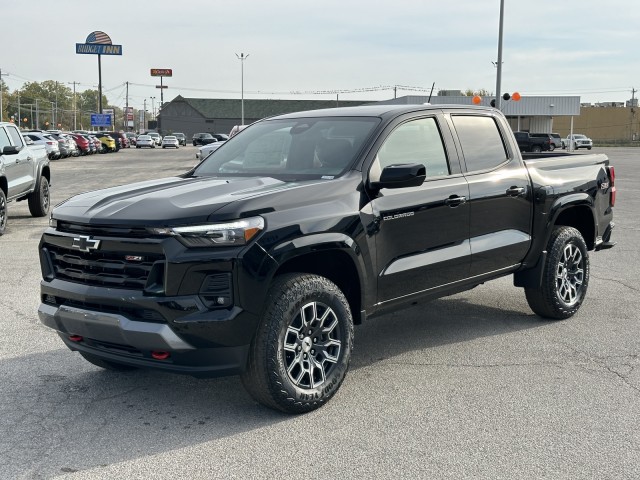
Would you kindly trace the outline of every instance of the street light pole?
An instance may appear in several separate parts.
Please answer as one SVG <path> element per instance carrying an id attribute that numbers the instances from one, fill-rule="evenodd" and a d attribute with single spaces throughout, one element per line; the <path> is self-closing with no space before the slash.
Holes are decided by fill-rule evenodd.
<path id="1" fill-rule="evenodd" d="M 150 97 L 152 104 L 152 116 L 155 121 L 155 97 L 153 96 Z"/>
<path id="2" fill-rule="evenodd" d="M 503 33 L 504 11 L 504 0 L 500 0 L 499 30 L 498 49 L 497 70 L 496 89 L 496 93 L 495 104 L 497 109 L 501 111 L 501 87 L 502 65 L 502 53 Z"/>
<path id="3" fill-rule="evenodd" d="M 237 58 L 241 61 L 241 124 L 244 125 L 244 91 L 243 78 L 244 78 L 243 71 L 243 67 L 244 61 L 247 57 L 248 59 L 249 54 L 245 55 L 244 53 L 239 54 L 241 55 L 236 54 Z"/>

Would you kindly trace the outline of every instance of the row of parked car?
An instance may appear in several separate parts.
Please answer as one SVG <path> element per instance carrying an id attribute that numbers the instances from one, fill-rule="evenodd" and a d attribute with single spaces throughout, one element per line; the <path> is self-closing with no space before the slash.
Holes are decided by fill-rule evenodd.
<path id="1" fill-rule="evenodd" d="M 569 135 L 563 139 L 558 133 L 542 133 L 514 132 L 515 137 L 522 152 L 532 152 L 553 151 L 557 148 L 576 150 L 583 148 L 591 150 L 593 146 L 592 140 L 583 134 L 577 134 Z"/>
<path id="2" fill-rule="evenodd" d="M 49 159 L 54 160 L 74 156 L 89 155 L 95 153 L 103 153 L 116 152 L 121 148 L 126 148 L 130 146 L 127 138 L 121 132 L 95 132 L 79 131 L 67 132 L 56 130 L 24 130 L 22 134 L 27 144 L 39 144 L 45 147 Z"/>

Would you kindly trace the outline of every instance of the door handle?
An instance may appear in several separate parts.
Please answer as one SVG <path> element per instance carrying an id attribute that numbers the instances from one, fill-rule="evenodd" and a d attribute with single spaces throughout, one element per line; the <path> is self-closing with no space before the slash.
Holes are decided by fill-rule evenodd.
<path id="1" fill-rule="evenodd" d="M 455 195 L 451 195 L 451 196 L 446 199 L 445 199 L 444 203 L 448 206 L 454 208 L 462 204 L 466 203 L 466 197 L 462 196 Z"/>
<path id="2" fill-rule="evenodd" d="M 526 188 L 522 187 L 513 186 L 508 189 L 507 188 L 506 194 L 509 196 L 516 197 L 521 195 L 525 193 L 525 189 Z"/>
<path id="3" fill-rule="evenodd" d="M 33 157 L 29 156 L 25 159 L 29 162 L 33 160 Z"/>

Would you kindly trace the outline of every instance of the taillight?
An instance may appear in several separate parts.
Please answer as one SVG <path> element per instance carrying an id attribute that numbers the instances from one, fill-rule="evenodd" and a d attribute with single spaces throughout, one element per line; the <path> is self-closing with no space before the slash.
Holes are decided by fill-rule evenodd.
<path id="1" fill-rule="evenodd" d="M 611 194 L 610 203 L 611 207 L 615 206 L 616 197 L 615 176 L 615 170 L 613 166 L 612 166 L 607 167 L 607 168 L 610 181 L 611 190 Z"/>

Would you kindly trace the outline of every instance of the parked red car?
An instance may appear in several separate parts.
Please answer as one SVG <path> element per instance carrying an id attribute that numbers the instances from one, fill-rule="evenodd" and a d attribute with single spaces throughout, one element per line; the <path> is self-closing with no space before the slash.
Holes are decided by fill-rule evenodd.
<path id="1" fill-rule="evenodd" d="M 71 135 L 74 139 L 79 149 L 80 155 L 86 155 L 91 153 L 91 147 L 88 139 L 84 136 L 80 134 L 72 133 Z"/>

